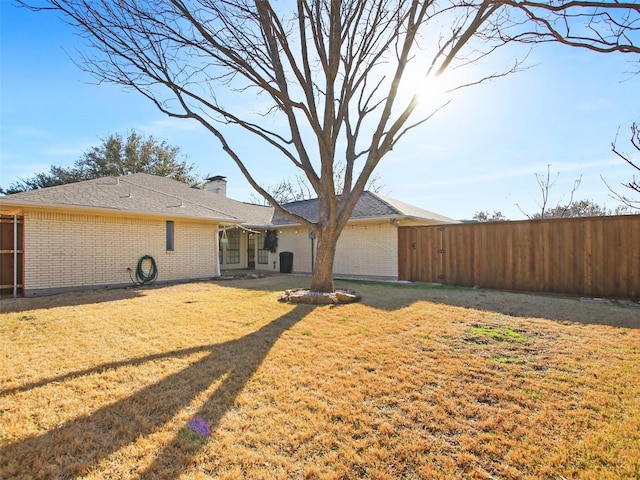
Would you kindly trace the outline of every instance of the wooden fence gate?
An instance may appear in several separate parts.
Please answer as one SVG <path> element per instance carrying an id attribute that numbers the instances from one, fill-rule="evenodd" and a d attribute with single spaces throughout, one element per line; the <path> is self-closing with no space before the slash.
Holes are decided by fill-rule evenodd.
<path id="1" fill-rule="evenodd" d="M 618 298 L 640 298 L 640 215 L 463 224 L 399 228 L 399 280 L 406 280 L 521 291 L 559 293 Z"/>
<path id="2" fill-rule="evenodd" d="M 23 217 L 10 215 L 0 215 L 0 296 L 21 296 L 23 292 L 23 223 L 24 225 Z"/>

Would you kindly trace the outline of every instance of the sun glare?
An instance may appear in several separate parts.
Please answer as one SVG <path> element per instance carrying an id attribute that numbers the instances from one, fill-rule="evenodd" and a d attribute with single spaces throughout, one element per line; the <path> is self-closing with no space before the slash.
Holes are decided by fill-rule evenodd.
<path id="1" fill-rule="evenodd" d="M 417 95 L 420 103 L 431 106 L 436 106 L 446 103 L 450 95 L 451 90 L 455 87 L 447 73 L 440 75 L 425 75 L 424 72 L 412 71 L 408 71 L 403 78 L 401 82 L 401 92 L 410 96 Z"/>

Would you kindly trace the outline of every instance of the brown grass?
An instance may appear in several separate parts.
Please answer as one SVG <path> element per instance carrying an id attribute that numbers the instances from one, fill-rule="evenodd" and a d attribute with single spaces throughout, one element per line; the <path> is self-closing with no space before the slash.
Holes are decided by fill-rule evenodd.
<path id="1" fill-rule="evenodd" d="M 561 298 L 471 290 L 432 289 L 340 282 L 364 295 L 360 303 L 332 307 L 282 304 L 275 300 L 284 288 L 307 286 L 308 278 L 269 277 L 257 280 L 189 284 L 142 289 L 88 292 L 33 299 L 3 300 L 0 304 L 0 478 L 156 479 L 161 478 L 339 479 L 538 478 L 640 478 L 640 309 Z M 196 434 L 186 424 L 196 416 L 207 421 L 212 433 L 207 439 Z"/>

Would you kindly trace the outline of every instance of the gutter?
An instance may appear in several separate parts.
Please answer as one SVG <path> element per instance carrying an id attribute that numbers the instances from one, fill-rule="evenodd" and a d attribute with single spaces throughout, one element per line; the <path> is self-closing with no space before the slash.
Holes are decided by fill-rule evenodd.
<path id="1" fill-rule="evenodd" d="M 55 204 L 35 202 L 16 202 L 6 201 L 4 198 L 0 200 L 0 213 L 6 210 L 7 214 L 22 214 L 25 209 L 35 209 L 51 211 L 70 211 L 80 213 L 98 213 L 114 215 L 126 215 L 144 217 L 163 218 L 161 219 L 174 218 L 187 219 L 210 222 L 217 222 L 242 223 L 242 220 L 232 216 L 224 217 L 208 217 L 189 215 L 182 215 L 172 212 L 148 212 L 137 210 L 127 210 L 115 208 L 67 204 Z M 175 210 L 183 207 L 176 205 Z M 12 207 L 10 210 L 6 207 Z"/>

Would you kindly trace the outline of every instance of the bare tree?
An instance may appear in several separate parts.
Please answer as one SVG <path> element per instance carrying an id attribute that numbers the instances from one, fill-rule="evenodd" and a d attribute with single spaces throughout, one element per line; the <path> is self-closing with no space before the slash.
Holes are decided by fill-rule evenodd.
<path id="1" fill-rule="evenodd" d="M 550 218 L 550 217 L 559 218 L 571 216 L 569 213 L 574 203 L 574 196 L 582 181 L 582 176 L 578 177 L 574 182 L 568 202 L 563 204 L 561 200 L 553 207 L 549 207 L 550 194 L 559 177 L 559 171 L 553 179 L 551 176 L 551 164 L 548 164 L 546 174 L 535 174 L 538 185 L 540 189 L 541 196 L 541 200 L 536 202 L 541 210 L 532 214 L 527 213 L 521 208 L 519 204 L 515 204 L 522 213 L 529 219 Z"/>
<path id="2" fill-rule="evenodd" d="M 295 178 L 295 183 L 289 178 L 284 179 L 274 186 L 262 186 L 280 205 L 303 200 L 309 199 L 313 197 L 312 191 L 308 184 L 299 173 Z M 262 200 L 252 193 L 251 196 L 252 203 L 269 205 L 269 203 L 266 199 L 262 198 Z"/>
<path id="3" fill-rule="evenodd" d="M 302 174 L 298 173 L 295 177 L 295 182 L 288 178 L 282 180 L 274 186 L 261 186 L 281 205 L 292 202 L 306 200 L 314 198 L 314 193 L 308 182 Z M 366 190 L 376 193 L 381 193 L 385 187 L 380 181 L 380 176 L 374 173 L 367 182 Z M 336 194 L 340 196 L 344 169 L 340 169 L 339 161 L 335 163 L 337 168 L 334 174 Z M 270 204 L 264 197 L 262 201 L 252 192 L 251 197 L 252 203 L 268 205 Z"/>
<path id="4" fill-rule="evenodd" d="M 611 192 L 613 197 L 621 202 L 626 206 L 631 208 L 640 210 L 640 196 L 636 198 L 632 196 L 619 193 L 610 187 L 604 178 L 602 177 L 605 183 Z M 640 172 L 640 165 L 639 161 L 633 159 L 632 155 L 619 150 L 617 146 L 617 141 L 612 142 L 612 151 L 619 157 L 632 167 L 636 171 Z M 630 143 L 636 152 L 640 152 L 640 124 L 633 122 L 630 128 L 631 132 Z M 640 195 L 640 184 L 640 180 L 636 175 L 632 175 L 632 179 L 626 183 L 622 183 L 622 186 L 630 190 L 636 194 Z"/>
<path id="5" fill-rule="evenodd" d="M 423 89 L 433 79 L 456 67 L 470 67 L 509 42 L 533 43 L 551 41 L 602 52 L 637 53 L 640 5 L 632 2 L 602 1 L 452 0 L 444 3 L 436 0 L 298 0 L 294 2 L 235 0 L 39 0 L 31 9 L 58 11 L 86 40 L 90 49 L 77 62 L 100 80 L 123 85 L 142 94 L 169 116 L 197 120 L 219 140 L 224 151 L 233 159 L 251 185 L 285 217 L 314 231 L 317 239 L 317 255 L 311 289 L 322 292 L 333 291 L 334 247 L 367 183 L 380 161 L 408 131 L 424 123 L 438 108 L 427 111 L 417 108 L 420 96 L 409 80 L 413 68 L 422 75 Z M 319 200 L 319 219 L 313 223 L 286 210 L 249 172 L 240 145 L 231 144 L 229 133 L 233 126 L 250 133 L 302 171 Z M 497 73 L 480 73 L 465 86 L 520 69 L 519 61 Z M 338 159 L 345 165 L 340 194 L 336 191 L 335 178 Z M 240 99 L 252 94 L 253 112 Z M 235 99 L 222 94 L 224 90 L 236 94 Z M 257 113 L 255 104 L 265 105 Z"/>
<path id="6" fill-rule="evenodd" d="M 629 214 L 629 209 L 625 206 L 618 206 L 614 210 L 608 209 L 604 206 L 587 199 L 577 200 L 573 199 L 577 190 L 581 184 L 582 178 L 581 176 L 576 179 L 569 194 L 569 198 L 567 202 L 563 202 L 562 198 L 552 207 L 549 202 L 551 191 L 555 185 L 559 176 L 558 171 L 553 179 L 550 173 L 551 164 L 548 164 L 546 174 L 535 174 L 536 178 L 541 194 L 541 201 L 537 203 L 541 211 L 530 214 L 526 213 L 517 203 L 516 205 L 525 216 L 530 219 L 587 217 Z M 482 216 L 478 221 L 489 221 L 487 220 L 481 220 Z M 482 214 L 485 212 L 478 212 Z"/>

